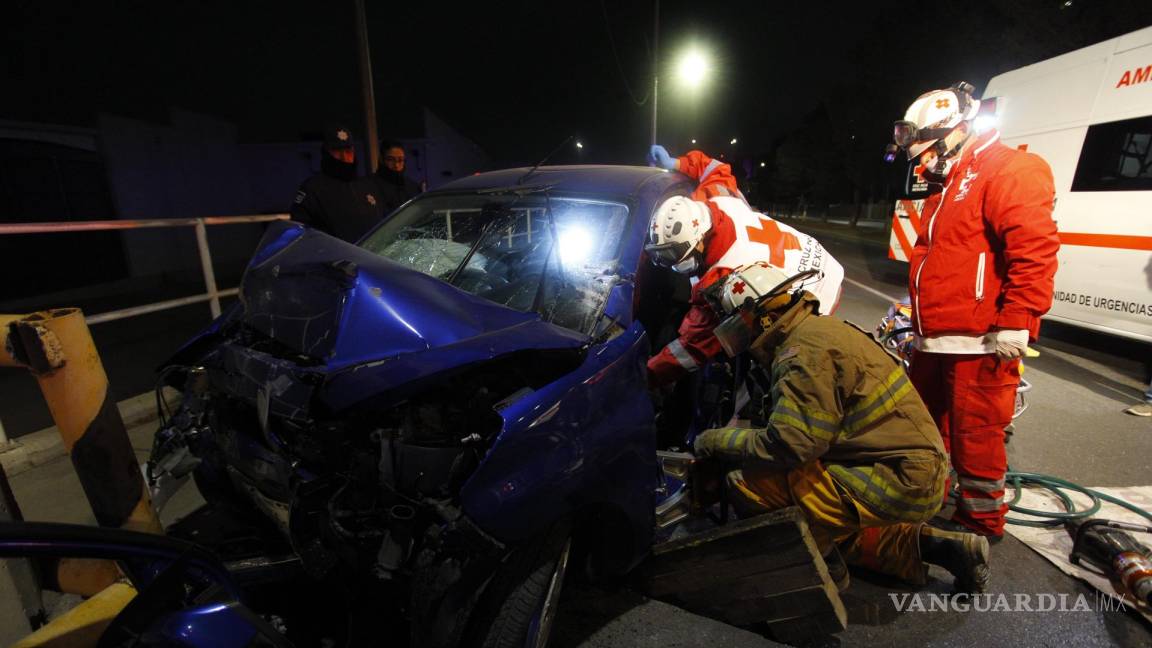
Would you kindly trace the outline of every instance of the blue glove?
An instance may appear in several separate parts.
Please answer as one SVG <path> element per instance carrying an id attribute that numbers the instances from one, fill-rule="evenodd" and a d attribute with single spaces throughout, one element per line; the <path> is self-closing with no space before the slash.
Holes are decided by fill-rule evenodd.
<path id="1" fill-rule="evenodd" d="M 664 147 L 659 145 L 652 145 L 649 152 L 649 161 L 652 166 L 657 166 L 669 170 L 676 170 L 678 162 L 677 158 L 672 157 Z"/>

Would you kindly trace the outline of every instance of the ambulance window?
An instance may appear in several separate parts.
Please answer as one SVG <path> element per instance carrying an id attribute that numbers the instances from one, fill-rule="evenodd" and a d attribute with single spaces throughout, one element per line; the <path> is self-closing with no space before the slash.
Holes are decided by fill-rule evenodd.
<path id="1" fill-rule="evenodd" d="M 1152 116 L 1093 125 L 1088 128 L 1073 181 L 1071 191 L 1131 191 L 1152 190 Z"/>

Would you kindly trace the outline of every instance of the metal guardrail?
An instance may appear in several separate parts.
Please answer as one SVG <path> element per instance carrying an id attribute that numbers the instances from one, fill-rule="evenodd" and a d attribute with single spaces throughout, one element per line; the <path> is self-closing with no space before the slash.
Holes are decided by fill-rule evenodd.
<path id="1" fill-rule="evenodd" d="M 177 218 L 130 220 L 106 220 L 67 222 L 0 223 L 0 235 L 88 231 L 123 230 L 155 228 L 193 227 L 196 235 L 200 262 L 206 289 L 204 293 L 175 299 L 157 302 L 86 316 L 85 320 L 88 325 L 117 320 L 201 302 L 208 301 L 213 319 L 221 314 L 220 297 L 238 294 L 238 288 L 218 290 L 207 238 L 207 226 L 265 222 L 290 219 L 289 214 L 268 214 L 264 215 L 214 216 L 191 218 Z"/>

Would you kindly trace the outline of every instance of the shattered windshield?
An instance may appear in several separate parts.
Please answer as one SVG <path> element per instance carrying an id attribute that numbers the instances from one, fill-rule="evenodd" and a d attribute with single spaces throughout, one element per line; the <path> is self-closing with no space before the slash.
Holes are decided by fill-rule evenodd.
<path id="1" fill-rule="evenodd" d="M 431 196 L 416 200 L 392 217 L 360 244 L 363 248 L 418 271 L 445 280 L 470 293 L 519 311 L 539 313 L 545 321 L 590 334 L 613 284 L 617 258 L 628 215 L 628 208 L 620 203 L 579 198 L 550 196 L 540 192 L 521 195 L 465 195 Z"/>

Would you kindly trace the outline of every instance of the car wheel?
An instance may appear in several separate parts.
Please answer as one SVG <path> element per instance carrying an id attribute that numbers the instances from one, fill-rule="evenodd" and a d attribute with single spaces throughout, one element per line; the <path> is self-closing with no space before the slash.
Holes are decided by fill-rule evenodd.
<path id="1" fill-rule="evenodd" d="M 549 638 L 569 560 L 571 545 L 571 535 L 566 525 L 557 525 L 541 537 L 516 550 L 494 575 L 482 598 L 472 622 L 472 640 L 466 643 L 486 648 L 544 648 Z"/>

